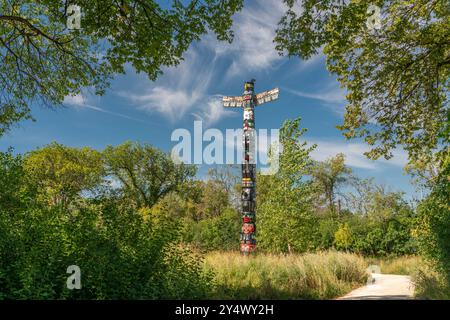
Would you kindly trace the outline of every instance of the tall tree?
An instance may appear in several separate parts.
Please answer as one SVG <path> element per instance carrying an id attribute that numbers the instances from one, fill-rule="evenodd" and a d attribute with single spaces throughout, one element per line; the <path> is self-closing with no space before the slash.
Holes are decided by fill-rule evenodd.
<path id="1" fill-rule="evenodd" d="M 124 73 L 125 64 L 130 64 L 139 72 L 145 72 L 153 81 L 160 74 L 162 66 L 175 66 L 183 59 L 183 54 L 192 42 L 199 40 L 201 35 L 210 30 L 216 34 L 219 40 L 232 41 L 233 34 L 230 29 L 232 22 L 232 15 L 241 9 L 243 0 L 181 1 L 176 0 L 166 1 L 161 4 L 153 0 L 105 0 L 101 1 L 81 0 L 74 1 L 66 0 L 0 0 L 0 135 L 10 128 L 12 124 L 24 118 L 30 118 L 30 107 L 33 103 L 49 106 L 60 105 L 66 96 L 78 94 L 83 87 L 92 86 L 98 94 L 103 93 L 108 84 L 109 78 L 115 73 Z M 67 30 L 67 17 L 73 13 L 67 11 L 70 4 L 77 4 L 81 9 L 80 30 Z"/>
<path id="2" fill-rule="evenodd" d="M 366 154 L 373 159 L 383 156 L 389 158 L 397 144 L 403 145 L 412 160 L 422 156 L 430 155 L 432 151 L 448 148 L 450 111 L 448 105 L 450 82 L 450 6 L 448 0 L 355 0 L 351 1 L 331 0 L 283 0 L 288 7 L 285 16 L 281 19 L 275 40 L 279 51 L 306 59 L 317 53 L 321 47 L 327 58 L 328 69 L 336 74 L 341 85 L 348 90 L 346 111 L 344 123 L 339 127 L 347 138 L 364 137 L 365 141 L 374 148 Z M 380 20 L 381 28 L 371 28 L 378 12 L 374 5 L 380 8 Z"/>
<path id="3" fill-rule="evenodd" d="M 231 205 L 237 210 L 239 210 L 241 204 L 240 197 L 241 193 L 240 186 L 240 166 L 236 165 L 230 165 L 227 164 L 223 165 L 218 165 L 209 169 L 208 174 L 209 180 L 215 181 L 221 185 L 228 195 Z"/>
<path id="4" fill-rule="evenodd" d="M 169 155 L 158 149 L 147 144 L 143 144 L 128 142 L 123 144 L 115 147 L 109 145 L 103 152 L 108 174 L 120 181 L 123 193 L 132 200 L 139 207 L 151 207 L 161 198 L 173 191 L 178 190 L 181 184 L 196 174 L 196 167 L 183 164 L 175 164 L 172 160 Z"/>
<path id="5" fill-rule="evenodd" d="M 258 175 L 257 194 L 257 233 L 259 244 L 262 248 L 277 252 L 302 252 L 312 247 L 315 235 L 315 221 L 312 213 L 313 195 L 311 183 L 305 180 L 306 176 L 310 173 L 311 160 L 310 153 L 316 146 L 309 146 L 299 140 L 306 129 L 300 128 L 300 118 L 293 120 L 286 120 L 280 131 L 280 141 L 282 145 L 282 150 L 279 160 L 279 169 L 276 174 L 266 176 Z"/>
<path id="6" fill-rule="evenodd" d="M 24 158 L 24 168 L 28 183 L 31 188 L 36 188 L 38 194 L 38 198 L 45 201 L 51 205 L 61 205 L 65 207 L 79 196 L 80 196 L 82 191 L 87 191 L 92 190 L 102 182 L 104 174 L 104 167 L 100 152 L 87 147 L 79 148 L 72 148 L 56 143 L 52 143 L 42 148 L 32 151 Z"/>
<path id="7" fill-rule="evenodd" d="M 349 181 L 351 169 L 345 165 L 345 154 L 340 153 L 335 156 L 328 159 L 322 162 L 316 162 L 312 170 L 312 174 L 313 180 L 319 191 L 324 197 L 328 207 L 332 212 L 336 211 L 335 199 L 339 188 L 347 182 Z"/>

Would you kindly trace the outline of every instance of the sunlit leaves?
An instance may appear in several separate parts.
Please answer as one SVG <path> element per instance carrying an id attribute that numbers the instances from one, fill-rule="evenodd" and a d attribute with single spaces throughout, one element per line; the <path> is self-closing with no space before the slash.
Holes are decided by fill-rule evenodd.
<path id="1" fill-rule="evenodd" d="M 78 94 L 83 87 L 93 87 L 96 93 L 102 94 L 108 86 L 110 78 L 116 73 L 125 73 L 125 65 L 131 65 L 136 71 L 146 73 L 150 79 L 155 80 L 162 72 L 163 68 L 179 64 L 191 43 L 200 39 L 201 35 L 209 31 L 214 32 L 220 40 L 232 41 L 231 27 L 233 14 L 241 9 L 243 0 L 231 0 L 191 1 L 186 4 L 176 0 L 160 3 L 156 1 L 138 0 L 115 1 L 111 0 L 100 1 L 80 0 L 75 2 L 82 10 L 81 30 L 66 30 L 66 8 L 73 1 L 35 0 L 6 1 L 2 0 L 0 4 L 0 135 L 18 121 L 30 117 L 30 107 L 33 103 L 48 106 L 56 106 L 61 104 L 66 96 Z"/>
<path id="2" fill-rule="evenodd" d="M 375 159 L 381 156 L 388 158 L 392 157 L 392 151 L 399 143 L 407 150 L 412 161 L 425 154 L 444 149 L 448 146 L 448 127 L 445 123 L 448 116 L 448 100 L 450 68 L 450 7 L 445 0 L 393 1 L 339 1 L 335 0 L 317 1 L 313 0 L 293 1 L 285 1 L 289 8 L 280 23 L 276 38 L 277 48 L 280 52 L 307 58 L 316 53 L 322 48 L 327 57 L 327 65 L 329 70 L 337 75 L 341 85 L 347 89 L 347 103 L 344 123 L 338 127 L 347 138 L 363 137 L 367 143 L 374 147 L 366 155 Z M 382 28 L 378 30 L 368 30 L 366 25 L 367 17 L 367 9 L 369 5 L 378 5 L 382 10 Z"/>

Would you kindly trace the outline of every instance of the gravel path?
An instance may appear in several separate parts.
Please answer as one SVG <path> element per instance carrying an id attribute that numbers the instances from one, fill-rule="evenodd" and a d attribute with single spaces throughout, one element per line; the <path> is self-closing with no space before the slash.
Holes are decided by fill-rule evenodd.
<path id="1" fill-rule="evenodd" d="M 414 291 L 414 285 L 411 281 L 411 277 L 402 275 L 380 274 L 372 273 L 373 283 L 354 290 L 342 297 L 338 298 L 338 300 L 396 300 L 413 299 Z"/>

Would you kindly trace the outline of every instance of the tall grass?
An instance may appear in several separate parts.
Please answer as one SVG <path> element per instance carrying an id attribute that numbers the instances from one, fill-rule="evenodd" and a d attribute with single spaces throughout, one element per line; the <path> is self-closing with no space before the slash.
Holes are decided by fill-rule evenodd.
<path id="1" fill-rule="evenodd" d="M 416 285 L 416 289 L 415 294 L 416 298 L 430 300 L 434 299 L 445 300 L 450 300 L 450 287 L 447 279 L 428 264 L 424 264 L 419 270 L 417 270 L 413 276 L 413 280 Z"/>
<path id="2" fill-rule="evenodd" d="M 330 251 L 319 253 L 312 253 L 301 255 L 284 255 L 262 254 L 246 257 L 234 252 L 214 252 L 206 255 L 204 269 L 208 272 L 214 272 L 214 287 L 212 299 L 330 299 L 344 294 L 355 288 L 365 284 L 367 277 L 366 269 L 367 264 L 363 258 L 354 254 Z"/>
<path id="3" fill-rule="evenodd" d="M 423 265 L 423 260 L 418 256 L 402 256 L 398 257 L 385 258 L 387 257 L 379 258 L 366 258 L 367 263 L 370 265 L 377 265 L 381 268 L 381 273 L 386 274 L 409 275 L 414 275 L 419 269 Z"/>

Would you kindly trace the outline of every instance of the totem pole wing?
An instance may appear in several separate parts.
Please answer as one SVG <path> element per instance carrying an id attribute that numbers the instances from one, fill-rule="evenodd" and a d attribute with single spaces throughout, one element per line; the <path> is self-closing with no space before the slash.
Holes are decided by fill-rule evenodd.
<path id="1" fill-rule="evenodd" d="M 242 107 L 243 103 L 243 100 L 242 96 L 224 96 L 223 99 L 223 106 L 226 107 Z"/>
<path id="2" fill-rule="evenodd" d="M 256 94 L 255 105 L 259 105 L 278 99 L 279 94 L 279 90 L 278 88 L 274 88 L 274 89 Z"/>

